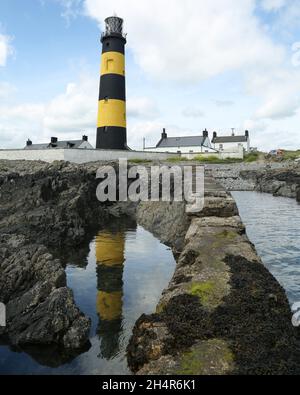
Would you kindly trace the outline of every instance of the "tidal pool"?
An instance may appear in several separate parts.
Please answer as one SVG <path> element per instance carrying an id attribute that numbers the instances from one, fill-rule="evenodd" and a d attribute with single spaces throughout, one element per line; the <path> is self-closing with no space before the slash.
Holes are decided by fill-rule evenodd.
<path id="1" fill-rule="evenodd" d="M 92 321 L 90 336 L 91 348 L 74 359 L 70 358 L 57 357 L 53 349 L 31 348 L 25 351 L 17 350 L 5 345 L 0 345 L 0 374 L 130 374 L 127 366 L 126 355 L 126 349 L 134 324 L 141 314 L 154 312 L 162 291 L 168 284 L 175 269 L 175 261 L 171 250 L 140 226 L 130 223 L 118 221 L 99 231 L 89 244 L 87 255 L 83 257 L 76 250 L 68 252 L 67 257 L 61 256 L 66 266 L 67 280 L 68 286 L 72 288 L 77 305 Z"/>

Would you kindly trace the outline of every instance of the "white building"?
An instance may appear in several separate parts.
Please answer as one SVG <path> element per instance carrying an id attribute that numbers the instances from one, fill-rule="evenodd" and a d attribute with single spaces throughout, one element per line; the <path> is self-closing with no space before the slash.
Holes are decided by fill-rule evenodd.
<path id="1" fill-rule="evenodd" d="M 227 152 L 233 152 L 237 150 L 241 147 L 243 147 L 244 151 L 249 152 L 250 152 L 250 140 L 249 131 L 246 130 L 244 135 L 235 135 L 234 133 L 230 136 L 218 136 L 216 131 L 213 134 L 212 145 L 214 149 L 218 150 L 220 152 L 224 151 Z"/>
<path id="2" fill-rule="evenodd" d="M 26 150 L 32 150 L 53 149 L 57 148 L 64 149 L 91 149 L 95 148 L 88 142 L 88 136 L 83 135 L 81 140 L 71 140 L 59 141 L 57 137 L 51 137 L 51 141 L 48 143 L 37 144 L 33 144 L 31 140 L 27 140 L 26 145 L 24 148 Z"/>
<path id="3" fill-rule="evenodd" d="M 207 130 L 203 131 L 203 136 L 195 136 L 173 137 L 168 137 L 164 128 L 160 140 L 155 147 L 150 147 L 144 148 L 144 151 L 159 152 L 166 152 L 182 154 L 203 153 L 218 153 L 211 145 Z"/>

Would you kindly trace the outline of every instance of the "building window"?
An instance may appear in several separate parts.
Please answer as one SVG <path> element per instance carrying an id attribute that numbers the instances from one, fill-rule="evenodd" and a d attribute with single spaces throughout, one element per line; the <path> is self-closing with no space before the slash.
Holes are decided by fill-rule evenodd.
<path id="1" fill-rule="evenodd" d="M 223 144 L 220 144 L 219 147 L 220 150 L 223 150 Z"/>

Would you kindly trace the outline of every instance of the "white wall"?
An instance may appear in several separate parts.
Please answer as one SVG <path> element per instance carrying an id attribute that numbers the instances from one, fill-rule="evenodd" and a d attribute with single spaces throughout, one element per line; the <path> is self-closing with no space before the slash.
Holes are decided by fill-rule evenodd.
<path id="1" fill-rule="evenodd" d="M 52 162 L 56 160 L 64 160 L 64 149 L 53 149 L 31 150 L 26 150 L 20 149 L 18 150 L 0 150 L 0 159 L 13 160 L 41 160 L 47 162 Z"/>
<path id="2" fill-rule="evenodd" d="M 159 148 L 155 148 L 157 147 L 151 148 L 145 148 L 145 152 L 165 152 L 176 153 L 178 154 L 179 150 L 182 154 L 191 153 L 191 150 L 193 154 L 194 153 L 201 152 L 201 147 L 198 147 L 193 146 L 189 147 L 177 147 Z M 207 147 L 203 147 L 202 149 L 204 153 L 206 151 L 211 152 L 215 152 L 216 154 L 218 153 L 214 150 Z"/>
<path id="3" fill-rule="evenodd" d="M 247 151 L 249 151 L 250 143 L 251 142 L 246 142 L 242 143 L 230 143 L 214 144 L 212 145 L 216 148 L 214 149 L 220 150 L 220 145 L 224 146 L 223 147 L 223 150 L 228 151 L 233 151 L 239 147 L 237 146 L 241 146 Z"/>
<path id="4" fill-rule="evenodd" d="M 13 160 L 41 160 L 50 163 L 57 160 L 63 160 L 78 164 L 97 161 L 106 161 L 117 160 L 121 158 L 131 159 L 154 160 L 165 160 L 169 158 L 178 156 L 177 154 L 165 153 L 136 151 L 106 150 L 75 149 L 54 149 L 32 150 L 0 150 L 0 159 Z"/>
<path id="5" fill-rule="evenodd" d="M 194 159 L 195 157 L 200 156 L 204 158 L 209 157 L 215 156 L 219 159 L 243 159 L 244 157 L 244 150 L 242 146 L 238 147 L 233 148 L 235 149 L 230 150 L 226 150 L 218 152 L 204 153 L 193 153 L 181 155 L 183 156 L 190 160 Z"/>
<path id="6" fill-rule="evenodd" d="M 165 160 L 171 157 L 177 156 L 177 154 L 164 153 L 152 152 L 134 151 L 114 150 L 94 150 L 71 149 L 67 150 L 64 150 L 64 160 L 79 164 L 88 162 L 97 161 L 104 161 L 117 160 L 121 158 L 132 159 L 155 160 Z"/>

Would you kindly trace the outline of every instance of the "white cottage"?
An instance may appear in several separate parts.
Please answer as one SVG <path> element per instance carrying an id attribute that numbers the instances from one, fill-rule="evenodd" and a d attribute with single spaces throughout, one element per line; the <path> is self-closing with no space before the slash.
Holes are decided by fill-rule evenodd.
<path id="1" fill-rule="evenodd" d="M 144 151 L 159 152 L 166 152 L 182 154 L 195 153 L 206 153 L 217 152 L 211 145 L 207 130 L 203 131 L 203 136 L 194 136 L 172 137 L 168 137 L 165 129 L 164 128 L 162 133 L 161 138 L 155 147 L 150 147 L 144 148 Z"/>
<path id="2" fill-rule="evenodd" d="M 212 145 L 214 149 L 219 150 L 217 151 L 223 152 L 221 151 L 233 152 L 237 150 L 242 147 L 243 147 L 244 151 L 249 152 L 250 150 L 250 139 L 249 132 L 250 131 L 246 130 L 244 135 L 235 135 L 233 132 L 231 136 L 218 136 L 216 131 L 213 134 Z"/>

